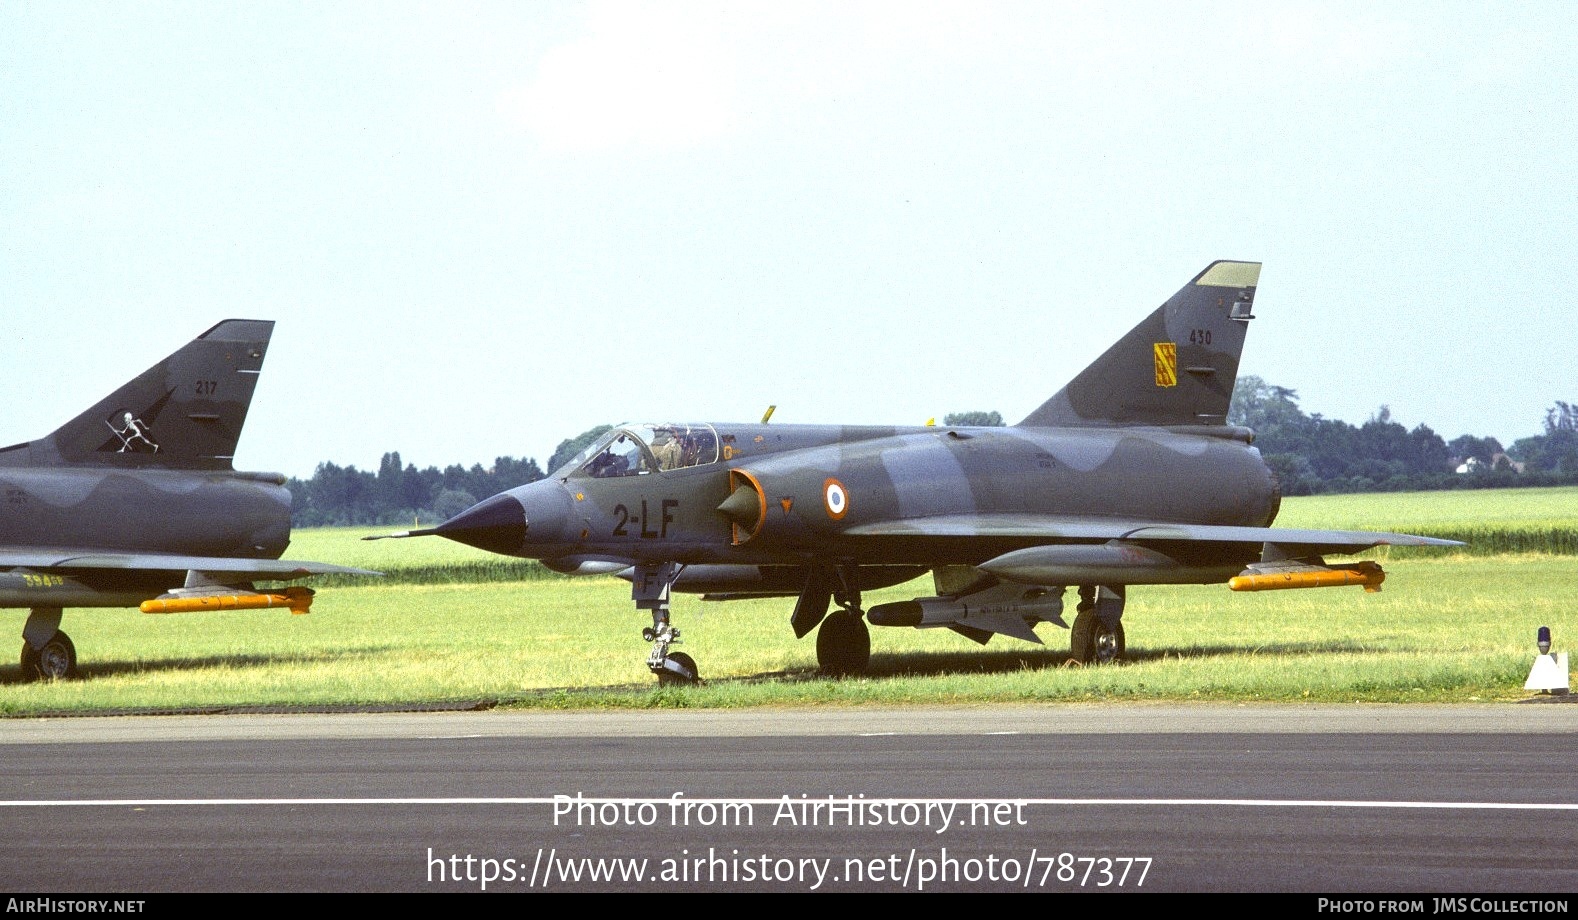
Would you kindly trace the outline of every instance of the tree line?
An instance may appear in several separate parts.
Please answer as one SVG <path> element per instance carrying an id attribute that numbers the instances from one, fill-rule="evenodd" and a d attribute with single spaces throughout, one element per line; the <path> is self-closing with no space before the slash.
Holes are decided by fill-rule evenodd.
<path id="1" fill-rule="evenodd" d="M 414 464 L 403 465 L 399 452 L 384 453 L 376 473 L 329 462 L 320 463 L 310 479 L 291 478 L 287 483 L 293 497 L 292 520 L 294 526 L 429 525 L 452 517 L 484 497 L 545 477 L 534 458 L 497 457 L 492 467 L 451 465 L 441 470 L 432 466 L 419 470 Z"/>
<path id="2" fill-rule="evenodd" d="M 1542 434 L 1520 439 L 1505 449 L 1495 438 L 1465 434 L 1447 442 L 1423 423 L 1410 430 L 1394 421 L 1384 405 L 1362 426 L 1303 412 L 1294 390 L 1269 384 L 1256 376 L 1239 378 L 1227 422 L 1256 430 L 1255 444 L 1280 479 L 1285 495 L 1331 492 L 1388 491 L 1528 485 L 1578 484 L 1578 406 L 1558 401 L 1545 415 Z M 602 424 L 560 443 L 544 469 L 533 458 L 497 457 L 490 467 L 452 465 L 442 469 L 404 464 L 398 452 L 384 453 L 376 472 L 323 462 L 309 479 L 290 478 L 294 527 L 430 525 L 454 516 L 481 499 L 544 477 L 562 466 L 612 428 Z M 943 425 L 1004 425 L 1000 412 L 949 413 Z"/>
<path id="3" fill-rule="evenodd" d="M 1463 434 L 1447 442 L 1424 423 L 1409 429 L 1393 420 L 1385 404 L 1361 426 L 1301 411 L 1294 390 L 1269 384 L 1258 377 L 1248 376 L 1238 379 L 1227 422 L 1255 430 L 1257 446 L 1268 465 L 1278 474 L 1284 494 L 1297 495 L 1331 492 L 1395 491 L 1567 484 L 1578 484 L 1578 407 L 1559 401 L 1545 415 L 1543 433 L 1520 439 L 1506 448 L 1494 437 Z"/>

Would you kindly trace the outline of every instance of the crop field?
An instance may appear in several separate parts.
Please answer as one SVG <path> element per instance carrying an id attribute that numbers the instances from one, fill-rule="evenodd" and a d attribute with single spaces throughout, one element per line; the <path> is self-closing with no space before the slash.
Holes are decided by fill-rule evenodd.
<path id="1" fill-rule="evenodd" d="M 1537 626 L 1551 626 L 1559 650 L 1578 632 L 1578 556 L 1572 551 L 1390 553 L 1384 591 L 1368 595 L 1356 588 L 1236 594 L 1221 586 L 1131 587 L 1125 622 L 1130 662 L 1112 667 L 1077 667 L 1068 662 L 1067 632 L 1049 623 L 1037 627 L 1046 647 L 999 637 L 983 648 L 947 630 L 873 629 L 871 673 L 859 679 L 831 680 L 817 676 L 813 639 L 796 640 L 787 624 L 792 598 L 715 604 L 677 595 L 673 615 L 704 678 L 702 686 L 658 688 L 643 664 L 647 649 L 638 632 L 651 621 L 631 605 L 628 585 L 616 578 L 569 578 L 434 538 L 363 543 L 360 530 L 301 530 L 288 555 L 384 570 L 391 577 L 324 586 L 310 615 L 271 611 L 149 616 L 130 610 L 69 610 L 63 623 L 79 650 L 83 680 L 22 684 L 16 663 L 0 664 L 0 711 L 8 714 L 338 706 L 491 705 L 526 707 L 730 707 L 779 705 L 1141 700 L 1466 702 L 1522 699 Z M 1482 526 L 1489 533 L 1578 530 L 1578 489 L 1290 498 L 1278 524 L 1426 532 L 1432 527 Z M 929 578 L 866 596 L 868 605 L 930 593 Z M 6 610 L 1 627 L 18 637 L 26 611 Z"/>
<path id="2" fill-rule="evenodd" d="M 1449 492 L 1326 495 L 1285 499 L 1275 526 L 1295 528 L 1325 528 L 1403 532 L 1463 541 L 1470 545 L 1463 551 L 1477 556 L 1509 552 L 1546 552 L 1578 556 L 1578 486 L 1536 489 L 1469 490 Z M 1431 553 L 1435 550 L 1391 549 L 1393 554 Z"/>

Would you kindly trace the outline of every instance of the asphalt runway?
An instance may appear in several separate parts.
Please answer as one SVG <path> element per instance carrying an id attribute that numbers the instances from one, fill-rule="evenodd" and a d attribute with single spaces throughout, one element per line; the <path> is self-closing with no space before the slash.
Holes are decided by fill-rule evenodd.
<path id="1" fill-rule="evenodd" d="M 0 720 L 0 830 L 7 845 L 0 886 L 15 894 L 299 891 L 523 892 L 664 891 L 1163 891 L 1558 895 L 1578 890 L 1578 765 L 1573 757 L 1578 705 L 1490 704 L 1474 706 L 1069 705 L 877 710 L 772 709 L 734 712 L 470 713 Z"/>

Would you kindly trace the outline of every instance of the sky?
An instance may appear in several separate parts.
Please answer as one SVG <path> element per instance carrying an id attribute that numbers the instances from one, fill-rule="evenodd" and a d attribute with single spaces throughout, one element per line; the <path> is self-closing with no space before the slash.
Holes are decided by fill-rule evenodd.
<path id="1" fill-rule="evenodd" d="M 1264 262 L 1241 372 L 1296 391 L 1304 411 L 1361 424 L 1384 404 L 1402 425 L 1513 441 L 1536 433 L 1554 401 L 1578 402 L 1573 356 L 1578 344 L 1578 4 L 1552 3 L 635 3 L 0 3 L 0 444 L 39 438 L 225 317 L 278 322 L 235 465 L 307 477 L 323 461 L 374 469 L 387 450 L 421 467 L 550 455 L 561 439 L 617 421 L 753 421 L 775 403 L 774 422 L 913 424 L 972 409 L 1021 419 L 1214 259 Z"/>

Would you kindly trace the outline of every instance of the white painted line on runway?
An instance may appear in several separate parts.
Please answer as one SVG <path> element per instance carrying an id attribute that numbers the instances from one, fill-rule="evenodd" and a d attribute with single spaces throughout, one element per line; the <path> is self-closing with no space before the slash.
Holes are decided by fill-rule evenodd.
<path id="1" fill-rule="evenodd" d="M 706 798 L 677 795 L 663 798 L 525 797 L 392 797 L 330 798 L 94 799 L 0 800 L 0 808 L 104 807 L 251 807 L 345 806 L 516 805 L 689 804 L 816 805 L 822 806 L 938 804 L 962 806 L 1008 804 L 1064 807 L 1089 806 L 1374 809 L 1578 811 L 1578 803 L 1403 801 L 1168 798 L 1009 798 L 983 799 L 825 797 L 821 798 Z"/>

